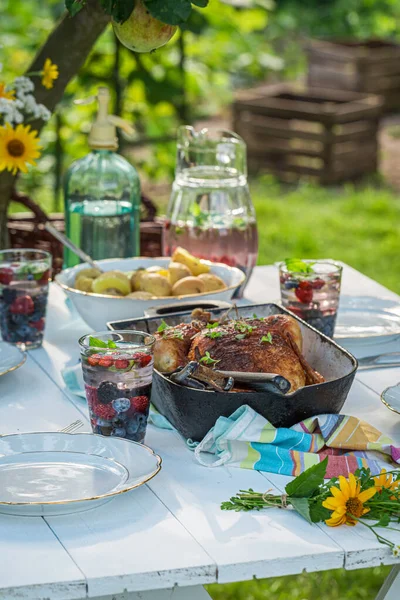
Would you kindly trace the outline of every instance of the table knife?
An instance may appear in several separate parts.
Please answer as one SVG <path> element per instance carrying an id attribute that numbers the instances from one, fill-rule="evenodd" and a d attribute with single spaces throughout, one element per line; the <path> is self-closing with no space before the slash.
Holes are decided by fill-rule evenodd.
<path id="1" fill-rule="evenodd" d="M 358 359 L 358 370 L 362 370 L 378 368 L 384 368 L 400 366 L 400 352 L 393 352 L 391 353 L 386 353 L 370 356 L 365 357 Z"/>

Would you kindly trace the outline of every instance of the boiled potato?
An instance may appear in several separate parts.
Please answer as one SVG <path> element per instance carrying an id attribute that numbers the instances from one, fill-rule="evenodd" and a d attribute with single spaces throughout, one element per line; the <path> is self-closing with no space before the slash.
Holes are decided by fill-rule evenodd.
<path id="1" fill-rule="evenodd" d="M 163 270 L 163 267 L 158 265 L 156 265 L 146 268 L 146 271 L 150 273 L 158 273 Z"/>
<path id="2" fill-rule="evenodd" d="M 171 296 L 171 285 L 167 279 L 161 275 L 156 273 L 145 273 L 140 280 L 140 291 L 147 292 L 154 296 Z"/>
<path id="3" fill-rule="evenodd" d="M 90 292 L 94 291 L 92 289 L 93 279 L 89 277 L 82 276 L 77 278 L 75 281 L 75 289 L 86 292 Z"/>
<path id="4" fill-rule="evenodd" d="M 120 295 L 125 296 L 131 292 L 131 286 L 129 278 L 123 273 L 119 271 L 109 271 L 102 274 L 94 280 L 92 285 L 94 293 L 113 295 Z"/>
<path id="5" fill-rule="evenodd" d="M 196 277 L 190 276 L 181 279 L 175 283 L 172 289 L 172 294 L 175 296 L 197 294 L 205 292 L 205 285 L 203 281 Z"/>
<path id="6" fill-rule="evenodd" d="M 91 268 L 86 268 L 88 269 L 83 269 L 76 274 L 75 280 L 75 284 L 76 284 L 78 279 L 82 277 L 93 279 L 94 279 L 101 275 L 101 271 L 97 269 Z"/>
<path id="7" fill-rule="evenodd" d="M 146 300 L 150 299 L 153 297 L 151 293 L 143 291 L 135 291 L 128 295 L 127 297 L 135 299 Z"/>
<path id="8" fill-rule="evenodd" d="M 168 267 L 170 283 L 173 285 L 182 278 L 187 277 L 192 275 L 191 271 L 190 271 L 189 267 L 184 264 L 176 262 L 171 262 Z"/>
<path id="9" fill-rule="evenodd" d="M 205 285 L 205 291 L 209 292 L 210 291 L 224 290 L 227 287 L 225 283 L 221 278 L 214 274 L 208 273 L 203 273 L 198 276 L 198 279 L 201 279 Z"/>
<path id="10" fill-rule="evenodd" d="M 172 261 L 180 263 L 186 265 L 191 271 L 192 275 L 196 276 L 202 273 L 208 273 L 210 270 L 210 266 L 203 263 L 197 258 L 192 255 L 184 248 L 178 247 L 174 252 L 172 256 Z"/>
<path id="11" fill-rule="evenodd" d="M 144 268 L 140 268 L 134 272 L 133 273 L 130 278 L 131 287 L 132 291 L 139 291 L 140 289 L 140 282 L 141 278 L 145 273 L 146 275 L 146 271 Z"/>

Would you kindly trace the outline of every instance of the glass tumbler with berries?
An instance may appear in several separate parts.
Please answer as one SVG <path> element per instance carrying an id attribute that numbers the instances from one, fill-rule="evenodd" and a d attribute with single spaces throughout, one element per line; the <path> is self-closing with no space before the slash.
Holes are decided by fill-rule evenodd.
<path id="1" fill-rule="evenodd" d="M 31 249 L 0 250 L 0 328 L 3 341 L 18 345 L 27 349 L 33 349 L 41 346 L 43 339 L 45 325 L 49 283 L 51 275 L 52 256 L 48 252 Z"/>
<path id="2" fill-rule="evenodd" d="M 93 433 L 124 438 L 137 442 L 143 443 L 145 436 L 149 411 L 153 366 L 153 347 L 155 338 L 145 333 L 131 330 L 127 331 L 96 333 L 84 336 L 79 340 L 83 375 Z"/>
<path id="3" fill-rule="evenodd" d="M 288 259 L 279 265 L 281 297 L 282 305 L 312 326 L 329 337 L 333 337 L 339 303 L 341 285 L 342 269 L 341 265 L 333 261 L 313 260 Z"/>

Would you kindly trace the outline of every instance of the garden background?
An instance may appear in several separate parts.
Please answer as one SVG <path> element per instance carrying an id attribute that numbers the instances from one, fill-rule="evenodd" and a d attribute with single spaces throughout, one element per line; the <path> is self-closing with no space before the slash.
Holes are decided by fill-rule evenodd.
<path id="1" fill-rule="evenodd" d="M 98 85 L 108 85 L 112 91 L 114 112 L 135 124 L 136 136 L 133 142 L 121 139 L 121 151 L 140 171 L 144 190 L 157 205 L 161 215 L 165 208 L 173 175 L 175 156 L 174 134 L 179 123 L 228 126 L 230 122 L 230 106 L 236 89 L 254 85 L 261 81 L 275 81 L 304 77 L 306 66 L 303 45 L 309 36 L 400 39 L 400 3 L 396 0 L 227 0 L 210 0 L 209 9 L 194 12 L 184 30 L 165 47 L 150 55 L 135 55 L 118 43 L 110 28 L 100 37 L 84 67 L 68 87 L 62 102 L 41 135 L 45 150 L 36 168 L 20 179 L 18 186 L 49 212 L 63 210 L 62 182 L 65 171 L 72 161 L 88 153 L 87 136 L 96 106 L 73 106 L 73 100 L 95 94 Z M 381 134 L 381 172 L 370 179 L 338 188 L 321 188 L 304 181 L 293 187 L 282 186 L 267 172 L 251 179 L 251 189 L 257 213 L 260 236 L 259 264 L 265 264 L 290 256 L 335 258 L 349 263 L 400 294 L 400 201 L 400 117 L 393 116 L 385 121 Z M 374 598 L 388 571 L 384 567 L 352 572 L 336 571 L 210 587 L 211 597 L 220 600 L 366 600 Z M 1 0 L 0 79 L 6 82 L 23 73 L 38 48 L 64 10 L 63 0 Z M 25 210 L 17 205 L 12 205 L 11 211 Z"/>

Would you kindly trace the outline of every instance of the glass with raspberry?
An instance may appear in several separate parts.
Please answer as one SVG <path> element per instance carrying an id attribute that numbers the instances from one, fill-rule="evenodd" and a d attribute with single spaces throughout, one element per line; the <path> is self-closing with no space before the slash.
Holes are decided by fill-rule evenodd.
<path id="1" fill-rule="evenodd" d="M 279 268 L 282 305 L 327 336 L 333 337 L 340 295 L 342 267 L 333 261 L 322 261 L 291 259 L 287 259 L 285 263 L 281 263 Z"/>
<path id="2" fill-rule="evenodd" d="M 33 349 L 41 346 L 44 333 L 49 282 L 51 275 L 52 256 L 47 252 L 30 249 L 0 251 L 0 327 L 2 339 L 7 342 L 23 346 L 27 349 Z"/>
<path id="3" fill-rule="evenodd" d="M 149 411 L 153 366 L 153 353 L 154 337 L 142 332 L 129 331 L 94 333 L 83 337 L 79 340 L 84 381 L 93 433 L 124 438 L 142 443 L 145 437 Z"/>

